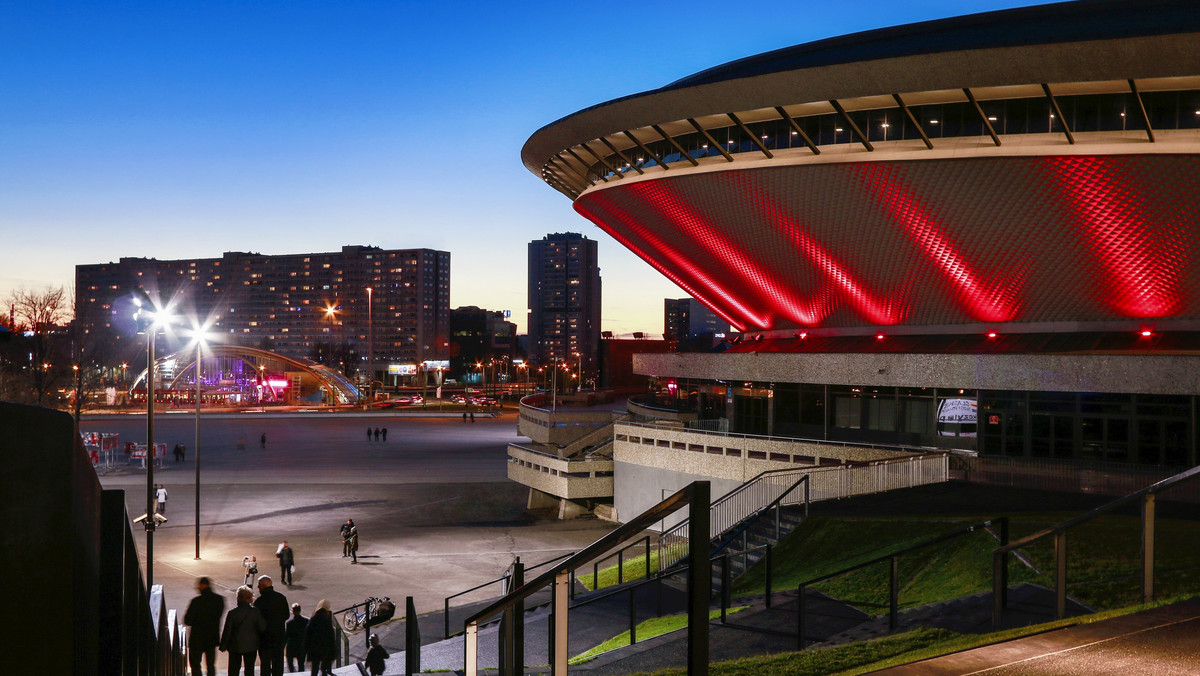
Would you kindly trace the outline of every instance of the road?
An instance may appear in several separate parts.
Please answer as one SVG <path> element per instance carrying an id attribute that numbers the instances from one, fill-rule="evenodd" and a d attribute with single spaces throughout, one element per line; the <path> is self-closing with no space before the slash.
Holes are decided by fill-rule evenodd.
<path id="1" fill-rule="evenodd" d="M 585 546 L 613 526 L 593 520 L 558 521 L 532 518 L 525 510 L 527 489 L 506 479 L 507 443 L 520 440 L 513 414 L 466 424 L 459 418 L 416 418 L 395 414 L 214 414 L 201 417 L 200 561 L 195 560 L 195 426 L 192 414 L 162 413 L 155 416 L 155 440 L 169 445 L 165 466 L 154 477 L 168 489 L 167 522 L 155 533 L 155 583 L 164 585 L 169 606 L 182 610 L 194 592 L 194 578 L 208 574 L 220 592 L 234 589 L 243 582 L 242 557 L 253 554 L 258 558 L 260 574 L 280 575 L 273 555 L 280 540 L 287 540 L 296 554 L 295 584 L 278 588 L 308 614 L 320 599 L 329 599 L 335 610 L 373 596 L 413 597 L 419 613 L 441 609 L 445 597 L 502 575 L 516 555 L 535 564 Z M 145 512 L 145 471 L 133 465 L 100 475 L 103 487 L 125 489 L 128 512 L 133 516 Z M 118 432 L 123 441 L 145 442 L 144 416 L 87 418 L 80 425 L 83 432 Z M 352 517 L 361 531 L 360 565 L 342 557 L 339 526 Z M 367 426 L 388 428 L 388 441 L 367 441 Z M 186 461 L 175 463 L 169 449 L 180 442 L 187 446 Z M 494 587 L 463 597 L 463 602 L 498 595 Z M 134 526 L 140 554 L 145 555 L 145 539 L 140 527 Z M 268 438 L 265 450 L 258 442 L 264 432 Z"/>

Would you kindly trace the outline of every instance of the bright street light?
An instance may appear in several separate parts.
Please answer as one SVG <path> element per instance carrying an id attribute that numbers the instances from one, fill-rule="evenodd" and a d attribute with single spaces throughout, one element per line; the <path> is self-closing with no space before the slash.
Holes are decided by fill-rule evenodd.
<path id="1" fill-rule="evenodd" d="M 202 349 L 215 335 L 207 333 L 212 323 L 210 321 L 203 324 L 193 322 L 193 328 L 189 331 L 196 348 L 195 377 L 195 442 L 194 446 L 195 478 L 195 545 L 194 560 L 200 560 L 200 446 L 201 380 Z"/>
<path id="2" fill-rule="evenodd" d="M 153 588 L 153 536 L 157 523 L 155 513 L 154 464 L 154 406 L 155 336 L 161 327 L 169 329 L 171 322 L 175 319 L 171 312 L 171 303 L 164 306 L 150 298 L 135 296 L 134 302 L 138 309 L 134 316 L 140 333 L 145 333 L 147 344 L 147 432 L 146 455 L 147 477 L 146 489 L 147 503 L 144 524 L 146 532 L 146 583 L 148 591 Z M 154 309 L 148 308 L 147 303 L 152 304 Z"/>

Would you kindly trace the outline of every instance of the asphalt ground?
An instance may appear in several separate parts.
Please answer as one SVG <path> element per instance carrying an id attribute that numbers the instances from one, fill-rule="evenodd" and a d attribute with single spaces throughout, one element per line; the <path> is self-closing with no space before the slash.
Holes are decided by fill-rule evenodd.
<path id="1" fill-rule="evenodd" d="M 163 584 L 168 606 L 182 612 L 195 592 L 195 578 L 207 574 L 233 607 L 233 592 L 243 581 L 242 556 L 256 555 L 260 574 L 271 575 L 290 602 L 299 602 L 307 616 L 323 598 L 336 610 L 362 601 L 368 596 L 390 596 L 402 614 L 405 595 L 412 595 L 419 614 L 442 609 L 445 597 L 501 576 L 517 555 L 530 566 L 581 548 L 610 530 L 613 525 L 595 520 L 559 521 L 535 517 L 525 510 L 528 489 L 506 479 L 507 443 L 525 440 L 517 435 L 515 414 L 463 423 L 461 418 L 406 417 L 402 414 L 214 414 L 201 416 L 200 560 L 195 560 L 195 423 L 192 414 L 168 413 L 155 416 L 155 439 L 168 445 L 167 459 L 153 479 L 168 488 L 167 521 L 154 535 L 154 583 Z M 116 469 L 100 475 L 103 487 L 124 489 L 130 517 L 145 512 L 146 471 L 121 459 Z M 82 432 L 119 432 L 123 441 L 146 441 L 145 416 L 106 416 L 83 419 Z M 281 540 L 287 540 L 297 557 L 294 585 L 282 585 L 274 553 Z M 343 557 L 339 527 L 352 517 L 360 531 L 359 565 Z M 500 595 L 496 584 L 455 600 L 455 605 Z M 366 427 L 388 427 L 388 441 L 367 441 Z M 186 461 L 175 463 L 170 450 L 176 442 L 187 445 Z M 145 556 L 145 535 L 134 525 L 140 556 Z M 267 448 L 259 448 L 261 434 L 267 434 Z"/>

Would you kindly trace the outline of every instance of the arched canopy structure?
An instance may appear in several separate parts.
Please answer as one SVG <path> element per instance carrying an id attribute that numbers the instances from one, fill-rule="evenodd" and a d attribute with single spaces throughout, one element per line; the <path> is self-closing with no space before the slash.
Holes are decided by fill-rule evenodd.
<path id="1" fill-rule="evenodd" d="M 200 372 L 202 396 L 224 398 L 233 403 L 297 403 L 355 404 L 361 399 L 361 393 L 344 375 L 324 365 L 308 360 L 285 356 L 261 349 L 230 345 L 209 345 L 204 348 Z M 160 390 L 192 392 L 196 385 L 196 354 L 194 349 L 187 349 L 156 359 L 156 370 L 160 375 Z M 144 370 L 134 383 L 133 388 L 144 387 L 146 374 Z"/>

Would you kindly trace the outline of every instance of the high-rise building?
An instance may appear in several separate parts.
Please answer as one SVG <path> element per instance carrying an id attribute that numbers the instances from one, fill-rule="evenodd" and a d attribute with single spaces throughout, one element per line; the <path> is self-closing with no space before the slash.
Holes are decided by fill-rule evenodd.
<path id="1" fill-rule="evenodd" d="M 555 233 L 529 243 L 529 321 L 528 326 L 530 359 L 543 364 L 558 360 L 576 364 L 583 370 L 582 379 L 594 378 L 600 332 L 601 304 L 601 283 L 597 255 L 597 243 L 578 233 Z"/>
<path id="2" fill-rule="evenodd" d="M 468 382 L 466 376 L 470 374 L 477 363 L 498 360 L 511 362 L 516 353 L 516 325 L 507 320 L 505 311 L 484 310 L 474 305 L 452 309 L 450 322 L 451 346 L 450 369 L 461 382 Z"/>
<path id="3" fill-rule="evenodd" d="M 211 321 L 211 332 L 221 334 L 223 342 L 269 349 L 284 355 L 316 359 L 338 367 L 338 360 L 348 360 L 365 370 L 369 360 L 378 381 L 391 364 L 411 364 L 448 357 L 450 253 L 426 249 L 388 250 L 370 246 L 344 246 L 340 252 L 275 255 L 229 252 L 219 258 L 164 261 L 144 258 L 123 258 L 118 262 L 76 266 L 77 306 L 85 331 L 97 333 L 119 345 L 132 337 L 131 308 L 134 295 L 143 291 L 164 301 L 175 299 L 176 313 Z"/>
<path id="4" fill-rule="evenodd" d="M 664 299 L 664 334 L 670 339 L 682 341 L 712 336 L 728 332 L 730 328 L 729 323 L 719 317 L 710 309 L 691 297 L 677 299 Z"/>

